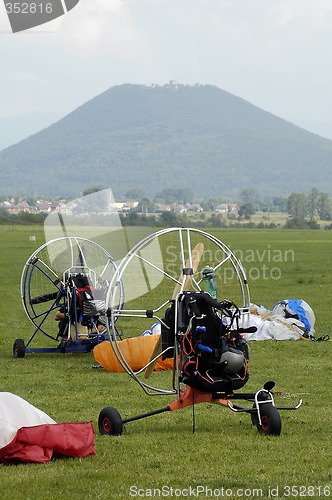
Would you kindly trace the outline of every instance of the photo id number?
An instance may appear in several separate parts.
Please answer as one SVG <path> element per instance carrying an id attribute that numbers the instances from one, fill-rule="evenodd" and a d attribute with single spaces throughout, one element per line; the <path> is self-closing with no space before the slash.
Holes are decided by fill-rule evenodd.
<path id="1" fill-rule="evenodd" d="M 284 486 L 283 491 L 283 496 L 287 498 L 293 497 L 303 497 L 307 498 L 310 497 L 314 498 L 323 497 L 330 497 L 331 490 L 329 486 Z"/>
<path id="2" fill-rule="evenodd" d="M 8 2 L 4 5 L 8 14 L 37 14 L 48 13 L 48 14 L 52 13 L 52 3 L 49 2 L 45 4 L 43 3 L 38 3 L 30 2 L 32 3 L 24 2 Z"/>

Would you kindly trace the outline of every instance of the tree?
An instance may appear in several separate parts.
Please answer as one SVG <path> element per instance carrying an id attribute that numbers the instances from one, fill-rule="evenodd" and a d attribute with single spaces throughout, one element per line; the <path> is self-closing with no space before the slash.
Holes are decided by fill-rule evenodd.
<path id="1" fill-rule="evenodd" d="M 192 203 L 194 198 L 194 194 L 191 189 L 183 188 L 178 189 L 170 188 L 166 188 L 161 191 L 157 193 L 154 199 L 155 202 L 162 202 L 170 204 L 175 203 L 181 203 L 183 204 Z"/>
<path id="2" fill-rule="evenodd" d="M 172 212 L 165 211 L 161 213 L 160 218 L 160 222 L 163 226 L 168 227 L 175 227 L 177 224 L 177 218 L 175 213 L 173 212 Z"/>
<path id="3" fill-rule="evenodd" d="M 221 200 L 219 199 L 213 198 L 209 198 L 208 200 L 201 202 L 201 205 L 204 211 L 209 211 L 214 212 L 219 204 L 221 203 Z"/>
<path id="4" fill-rule="evenodd" d="M 320 193 L 316 187 L 312 188 L 308 196 L 308 214 L 310 218 L 311 221 L 317 220 L 318 216 L 318 206 Z"/>
<path id="5" fill-rule="evenodd" d="M 209 226 L 214 227 L 227 227 L 227 224 L 220 215 L 213 213 L 209 219 L 208 218 L 208 222 Z"/>
<path id="6" fill-rule="evenodd" d="M 121 218 L 122 223 L 127 226 L 128 225 L 134 226 L 139 225 L 140 221 L 139 216 L 137 212 L 129 212 L 125 217 Z"/>
<path id="7" fill-rule="evenodd" d="M 155 211 L 156 209 L 155 204 L 148 199 L 149 198 L 144 197 L 138 204 L 136 208 L 134 210 L 137 212 L 145 213 L 149 212 L 150 213 Z"/>
<path id="8" fill-rule="evenodd" d="M 159 203 L 165 203 L 170 204 L 175 203 L 176 199 L 175 194 L 175 190 L 171 188 L 166 188 L 156 193 L 154 200 L 154 202 Z"/>
<path id="9" fill-rule="evenodd" d="M 251 203 L 248 203 L 241 205 L 239 208 L 238 214 L 240 218 L 244 217 L 247 221 L 248 220 L 250 219 L 252 215 L 254 215 L 256 211 L 253 204 Z"/>
<path id="10" fill-rule="evenodd" d="M 192 190 L 188 188 L 177 189 L 176 193 L 178 200 L 184 204 L 193 203 L 194 198 L 194 194 Z"/>
<path id="11" fill-rule="evenodd" d="M 303 229 L 308 227 L 308 224 L 305 218 L 299 217 L 301 218 L 296 217 L 292 217 L 286 221 L 286 223 L 284 227 L 287 229 L 291 229 L 295 228 L 299 229 Z"/>
<path id="12" fill-rule="evenodd" d="M 126 198 L 138 201 L 140 201 L 144 199 L 146 195 L 143 189 L 137 188 L 133 188 L 127 191 L 126 190 L 125 196 Z"/>
<path id="13" fill-rule="evenodd" d="M 273 197 L 272 200 L 272 206 L 274 211 L 285 212 L 287 212 L 287 204 L 288 200 L 287 197 Z"/>
<path id="14" fill-rule="evenodd" d="M 240 199 L 243 205 L 247 205 L 251 204 L 257 208 L 259 204 L 259 193 L 257 189 L 255 188 L 247 188 L 240 191 Z"/>
<path id="15" fill-rule="evenodd" d="M 318 202 L 318 213 L 321 220 L 332 220 L 332 209 L 331 200 L 328 194 L 326 193 L 321 193 L 323 192 L 319 193 Z"/>
<path id="16" fill-rule="evenodd" d="M 83 191 L 83 196 L 86 196 L 105 189 L 107 188 L 100 186 L 96 186 L 88 188 Z"/>
<path id="17" fill-rule="evenodd" d="M 304 221 L 307 211 L 307 201 L 306 197 L 304 193 L 299 193 L 293 192 L 289 197 L 287 206 L 288 212 L 291 218 L 298 219 L 303 219 Z"/>
<path id="18" fill-rule="evenodd" d="M 332 220 L 332 209 L 331 200 L 328 194 L 320 192 L 314 186 L 311 190 L 308 196 L 303 193 L 292 193 L 288 199 L 287 209 L 290 216 L 293 220 L 292 224 L 296 223 L 299 228 L 308 215 L 309 218 L 309 222 L 314 229 L 314 223 L 318 218 L 321 220 Z"/>

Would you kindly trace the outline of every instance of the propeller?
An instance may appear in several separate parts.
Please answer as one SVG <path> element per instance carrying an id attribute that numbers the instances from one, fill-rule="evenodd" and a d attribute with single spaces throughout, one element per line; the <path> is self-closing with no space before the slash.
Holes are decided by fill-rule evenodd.
<path id="1" fill-rule="evenodd" d="M 183 270 L 174 289 L 172 296 L 172 300 L 175 300 L 178 294 L 182 291 L 186 291 L 190 290 L 192 282 L 192 277 L 196 272 L 200 261 L 204 251 L 204 243 L 198 243 L 193 249 L 191 253 L 192 273 L 190 274 L 186 274 L 184 282 L 183 283 L 184 274 Z M 160 334 L 159 336 L 152 353 L 150 357 L 150 361 L 156 358 L 155 361 L 150 363 L 145 370 L 144 376 L 147 380 L 151 375 L 157 362 L 157 357 L 161 354 L 162 350 L 162 339 Z M 190 268 L 190 261 L 189 258 L 186 262 L 184 270 Z"/>

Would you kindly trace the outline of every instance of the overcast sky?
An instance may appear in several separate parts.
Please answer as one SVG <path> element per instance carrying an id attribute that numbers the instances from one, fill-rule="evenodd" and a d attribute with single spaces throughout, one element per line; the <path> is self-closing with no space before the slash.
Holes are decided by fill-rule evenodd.
<path id="1" fill-rule="evenodd" d="M 12 34 L 3 1 L 0 6 L 0 118 L 38 111 L 54 111 L 66 114 L 110 87 L 125 83 L 149 84 L 154 83 L 163 84 L 171 80 L 187 84 L 212 84 L 242 98 L 263 109 L 295 123 L 331 122 L 332 96 L 332 0 L 80 0 L 77 6 L 65 15 L 40 27 Z"/>

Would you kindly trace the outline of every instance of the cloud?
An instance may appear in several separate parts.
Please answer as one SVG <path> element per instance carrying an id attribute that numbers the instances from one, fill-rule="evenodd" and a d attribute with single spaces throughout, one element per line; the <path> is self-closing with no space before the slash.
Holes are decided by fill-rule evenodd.
<path id="1" fill-rule="evenodd" d="M 278 2 L 270 6 L 270 10 L 273 14 L 278 25 L 283 28 L 290 27 L 300 29 L 308 29 L 311 31 L 320 31 L 330 30 L 331 23 L 332 9 L 331 0 L 279 0 Z"/>
<path id="2" fill-rule="evenodd" d="M 140 53 L 144 53 L 148 51 L 148 45 L 146 37 L 137 29 L 133 20 L 129 13 L 124 0 L 81 0 L 81 2 L 69 13 L 58 20 L 58 24 L 54 41 L 58 46 L 79 58 L 84 59 L 107 51 L 111 57 L 120 57 L 135 58 Z"/>
<path id="3" fill-rule="evenodd" d="M 5 34 L 6 32 L 10 33 L 11 31 L 11 29 L 8 17 L 7 16 L 6 9 L 4 4 L 1 0 L 0 5 L 0 28 L 1 34 Z"/>
<path id="4" fill-rule="evenodd" d="M 164 83 L 172 79 L 185 83 L 207 83 L 216 85 L 280 116 L 295 115 L 312 118 L 330 110 L 332 67 L 327 63 L 331 58 L 332 36 L 332 0 L 82 0 L 67 14 L 42 26 L 15 35 L 11 33 L 3 2 L 0 1 L 0 29 L 2 33 L 0 48 L 2 71 L 0 78 L 0 89 L 2 93 L 1 112 L 5 113 L 10 108 L 17 113 L 28 108 L 70 110 L 113 85 L 124 83 Z"/>

